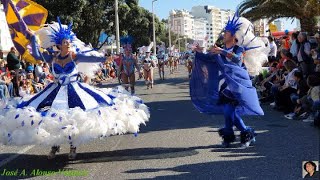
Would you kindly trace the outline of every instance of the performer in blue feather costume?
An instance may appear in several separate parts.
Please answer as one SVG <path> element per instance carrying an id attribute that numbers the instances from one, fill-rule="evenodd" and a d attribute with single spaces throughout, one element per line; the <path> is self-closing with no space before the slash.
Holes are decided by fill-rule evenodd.
<path id="1" fill-rule="evenodd" d="M 219 130 L 219 134 L 223 140 L 223 146 L 228 147 L 235 139 L 233 127 L 234 126 L 241 131 L 241 142 L 243 147 L 248 147 L 255 139 L 256 134 L 253 128 L 247 127 L 240 116 L 243 115 L 263 115 L 264 113 L 260 106 L 256 90 L 252 85 L 249 73 L 252 75 L 259 73 L 262 63 L 267 60 L 266 54 L 267 50 L 263 42 L 254 36 L 252 32 L 253 27 L 251 23 L 244 18 L 240 18 L 237 13 L 231 20 L 229 20 L 225 28 L 223 37 L 224 47 L 221 48 L 215 45 L 207 54 L 204 54 L 201 48 L 197 45 L 195 59 L 190 82 L 190 94 L 193 104 L 201 113 L 212 114 L 224 114 L 225 120 L 225 127 Z"/>
<path id="2" fill-rule="evenodd" d="M 33 33 L 32 31 L 28 31 L 30 35 L 32 44 L 32 54 L 36 59 L 40 59 L 50 64 L 51 71 L 55 79 L 43 90 L 37 94 L 24 97 L 21 99 L 16 99 L 0 104 L 0 144 L 11 145 L 40 145 L 51 146 L 51 150 L 48 156 L 49 159 L 55 158 L 61 144 L 70 144 L 70 148 L 69 159 L 76 159 L 76 147 L 97 138 L 107 137 L 113 135 L 121 135 L 129 132 L 137 134 L 139 130 L 139 125 L 144 124 L 148 120 L 150 116 L 148 108 L 140 98 L 131 95 L 123 87 L 118 87 L 114 89 L 93 87 L 86 83 L 80 82 L 78 77 L 80 72 L 90 76 L 100 64 L 106 61 L 104 56 L 88 47 L 84 43 L 79 40 L 71 30 L 71 26 L 61 25 L 59 18 L 57 23 L 50 24 Z M 51 52 L 51 53 L 41 52 L 40 47 Z M 36 35 L 41 40 L 39 45 L 36 41 Z M 52 52 L 56 48 L 56 52 Z"/>

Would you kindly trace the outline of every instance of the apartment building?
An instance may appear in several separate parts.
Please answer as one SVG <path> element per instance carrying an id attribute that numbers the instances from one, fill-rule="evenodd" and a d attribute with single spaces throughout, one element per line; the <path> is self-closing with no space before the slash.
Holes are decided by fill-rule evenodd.
<path id="1" fill-rule="evenodd" d="M 194 17 L 195 18 L 203 18 L 207 20 L 207 24 L 206 26 L 208 38 L 208 42 L 207 46 L 209 47 L 214 44 L 219 37 L 229 18 L 233 16 L 234 15 L 234 11 L 221 9 L 213 6 L 195 6 L 193 7 L 192 8 L 191 13 Z"/>

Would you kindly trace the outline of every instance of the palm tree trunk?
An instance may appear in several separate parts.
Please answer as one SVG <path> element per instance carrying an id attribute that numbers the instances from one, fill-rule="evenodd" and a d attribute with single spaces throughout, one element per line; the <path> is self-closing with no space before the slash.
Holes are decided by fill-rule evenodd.
<path id="1" fill-rule="evenodd" d="M 315 33 L 316 29 L 316 21 L 314 17 L 302 17 L 304 18 L 300 18 L 301 27 L 301 31 L 304 32 Z"/>

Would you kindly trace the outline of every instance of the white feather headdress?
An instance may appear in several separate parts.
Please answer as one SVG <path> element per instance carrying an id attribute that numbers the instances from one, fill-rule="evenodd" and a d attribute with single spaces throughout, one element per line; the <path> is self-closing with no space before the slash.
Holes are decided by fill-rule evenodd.
<path id="1" fill-rule="evenodd" d="M 245 50 L 245 54 L 243 59 L 248 71 L 250 75 L 258 75 L 262 70 L 262 66 L 268 59 L 268 54 L 270 50 L 270 49 L 261 38 L 255 36 L 254 33 L 254 27 L 252 23 L 247 19 L 242 17 L 237 17 L 237 15 L 235 15 L 236 20 L 239 25 L 235 35 L 237 39 L 238 40 L 237 45 L 243 47 Z"/>
<path id="2" fill-rule="evenodd" d="M 40 41 L 39 43 L 40 47 L 45 49 L 52 48 L 57 51 L 59 50 L 54 46 L 58 45 L 54 42 L 53 42 L 51 37 L 55 31 L 58 31 L 60 27 L 59 23 L 55 23 L 43 25 L 45 26 L 35 32 L 35 34 L 38 38 Z M 100 53 L 97 51 L 93 50 L 92 46 L 86 44 L 79 39 L 75 36 L 72 42 L 73 46 L 71 50 L 76 53 L 82 53 L 88 56 L 91 56 L 104 57 L 104 54 Z M 95 74 L 95 73 L 100 67 L 100 63 L 93 63 L 89 62 L 91 63 L 80 63 L 78 64 L 78 68 L 79 72 L 81 72 L 87 75 L 88 77 L 93 78 Z M 62 26 L 63 28 L 67 28 L 69 26 L 63 25 Z"/>
<path id="3" fill-rule="evenodd" d="M 153 46 L 153 42 L 151 42 L 148 47 L 147 46 L 146 53 L 150 52 L 148 53 L 150 53 Z"/>

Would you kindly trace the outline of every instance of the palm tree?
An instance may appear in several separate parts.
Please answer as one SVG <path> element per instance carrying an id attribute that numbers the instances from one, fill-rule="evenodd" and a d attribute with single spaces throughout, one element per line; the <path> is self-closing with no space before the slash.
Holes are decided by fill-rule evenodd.
<path id="1" fill-rule="evenodd" d="M 300 20 L 301 26 L 302 31 L 310 32 L 314 32 L 316 29 L 316 16 L 320 16 L 320 0 L 244 0 L 239 6 L 239 12 L 245 17 L 253 21 L 258 20 L 262 18 L 267 18 L 271 22 L 276 19 L 281 18 L 296 18 Z"/>

